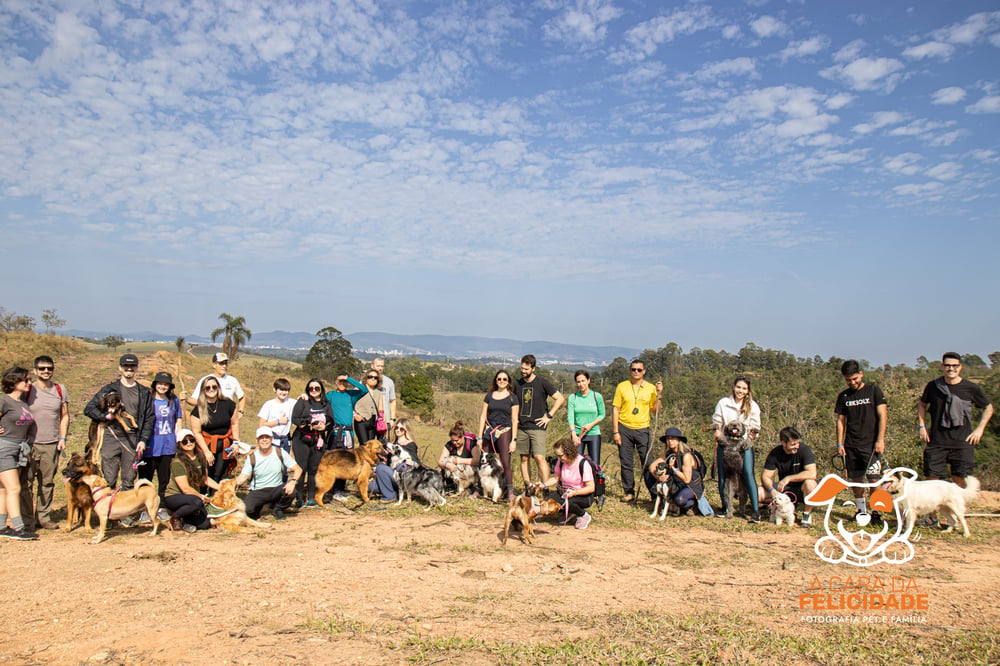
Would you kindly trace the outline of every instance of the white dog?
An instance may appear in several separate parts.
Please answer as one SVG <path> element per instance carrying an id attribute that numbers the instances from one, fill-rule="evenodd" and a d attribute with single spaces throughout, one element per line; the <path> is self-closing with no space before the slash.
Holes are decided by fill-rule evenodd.
<path id="1" fill-rule="evenodd" d="M 965 518 L 966 508 L 975 498 L 980 488 L 980 482 L 973 476 L 965 477 L 966 489 L 948 481 L 940 480 L 912 481 L 905 478 L 893 477 L 886 488 L 894 497 L 905 491 L 905 496 L 901 501 L 906 520 L 906 533 L 912 531 L 918 516 L 937 511 L 942 512 L 942 517 L 947 519 L 948 526 L 945 531 L 951 532 L 957 522 L 961 524 L 964 537 L 969 537 L 970 533 Z"/>
<path id="2" fill-rule="evenodd" d="M 771 499 L 771 508 L 772 518 L 775 524 L 780 526 L 784 522 L 786 522 L 790 528 L 794 525 L 795 517 L 795 505 L 786 493 L 780 492 L 775 492 Z"/>

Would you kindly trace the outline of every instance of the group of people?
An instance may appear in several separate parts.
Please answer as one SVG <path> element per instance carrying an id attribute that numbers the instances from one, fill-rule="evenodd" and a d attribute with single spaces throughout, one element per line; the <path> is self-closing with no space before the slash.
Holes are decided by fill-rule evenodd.
<path id="1" fill-rule="evenodd" d="M 254 451 L 239 442 L 246 397 L 240 382 L 228 372 L 228 356 L 219 352 L 212 357 L 213 372 L 199 380 L 190 395 L 176 395 L 171 373 L 157 372 L 149 388 L 136 381 L 139 359 L 129 352 L 119 359 L 119 379 L 100 388 L 83 411 L 103 432 L 100 467 L 106 482 L 127 491 L 140 477 L 155 483 L 162 498 L 161 520 L 171 520 L 174 528 L 192 531 L 211 527 L 206 495 L 235 470 L 239 455 L 246 456 L 237 480 L 250 484 L 246 501 L 248 517 L 257 518 L 267 505 L 279 521 L 291 509 L 315 506 L 316 473 L 322 453 L 372 439 L 391 440 L 419 459 L 409 421 L 397 418 L 393 380 L 383 375 L 384 359 L 376 358 L 359 381 L 340 373 L 329 392 L 320 378 L 309 379 L 304 395 L 292 399 L 290 381 L 281 377 L 274 382 L 275 397 L 259 408 Z M 523 356 L 517 381 L 504 370 L 497 371 L 484 398 L 477 433 L 467 432 L 462 422 L 454 425 L 437 463 L 442 470 L 479 466 L 483 454 L 493 454 L 502 466 L 505 495 L 513 499 L 515 453 L 526 490 L 558 487 L 569 520 L 582 530 L 588 527 L 602 445 L 601 424 L 607 416 L 604 397 L 591 388 L 587 370 L 575 372 L 576 391 L 567 400 L 551 382 L 537 374 L 534 355 Z M 56 363 L 47 355 L 34 360 L 33 379 L 25 368 L 12 367 L 3 374 L 0 410 L 0 538 L 36 539 L 35 529 L 52 529 L 51 506 L 58 459 L 67 446 L 69 393 L 53 379 Z M 661 438 L 664 453 L 652 459 L 650 423 L 662 408 L 663 382 L 647 382 L 641 358 L 629 363 L 629 378 L 616 386 L 611 409 L 612 440 L 618 450 L 624 503 L 636 501 L 635 465 L 652 497 L 655 487 L 672 479 L 671 508 L 676 514 L 713 512 L 704 498 L 704 464 L 678 428 L 669 427 Z M 919 435 L 924 443 L 924 477 L 944 478 L 948 471 L 959 486 L 974 468 L 974 451 L 994 410 L 980 387 L 961 377 L 961 357 L 950 351 L 942 359 L 943 376 L 927 384 L 918 404 Z M 793 426 L 780 430 L 780 444 L 767 453 L 759 486 L 755 477 L 755 442 L 761 430 L 761 413 L 747 377 L 739 376 L 715 407 L 712 419 L 718 441 L 715 457 L 720 496 L 725 482 L 723 431 L 734 422 L 740 423 L 751 442 L 742 452 L 741 477 L 751 505 L 750 521 L 760 521 L 760 503 L 777 493 L 787 493 L 800 503 L 816 487 L 816 457 Z M 847 387 L 835 400 L 837 449 L 851 482 L 874 481 L 881 475 L 888 415 L 885 397 L 878 386 L 866 382 L 858 362 L 846 361 L 840 369 Z M 571 436 L 555 443 L 555 470 L 547 463 L 547 427 L 565 404 Z M 384 501 L 395 501 L 398 490 L 387 458 L 375 468 L 370 489 Z M 853 487 L 858 521 L 881 520 L 868 508 L 863 488 Z M 333 499 L 347 499 L 343 481 L 333 487 Z M 113 392 L 120 397 L 120 408 L 111 408 L 104 398 Z M 805 526 L 812 524 L 808 505 L 799 521 Z M 978 423 L 973 425 L 972 408 L 982 410 Z M 531 463 L 537 467 L 537 483 L 531 482 Z M 131 427 L 120 417 L 119 409 L 130 415 Z"/>

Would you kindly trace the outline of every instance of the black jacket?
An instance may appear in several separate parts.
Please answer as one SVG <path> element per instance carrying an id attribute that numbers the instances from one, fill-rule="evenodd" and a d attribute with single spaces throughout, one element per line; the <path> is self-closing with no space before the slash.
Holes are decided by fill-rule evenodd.
<path id="1" fill-rule="evenodd" d="M 146 387 L 138 383 L 138 414 L 134 414 L 137 425 L 137 435 L 136 444 L 141 442 L 148 444 L 153 434 L 155 419 L 152 392 Z M 95 421 L 106 422 L 105 415 L 98 407 L 98 403 L 101 397 L 110 392 L 115 392 L 121 394 L 122 389 L 120 380 L 106 385 L 99 390 L 88 403 L 83 411 L 85 415 Z"/>

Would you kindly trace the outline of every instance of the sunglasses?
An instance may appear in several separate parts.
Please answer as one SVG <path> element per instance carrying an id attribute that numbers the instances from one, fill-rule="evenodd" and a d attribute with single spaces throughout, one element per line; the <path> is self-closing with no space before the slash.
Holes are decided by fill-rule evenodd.
<path id="1" fill-rule="evenodd" d="M 955 369 L 961 367 L 961 364 L 943 364 L 943 367 L 947 369 Z"/>
<path id="2" fill-rule="evenodd" d="M 321 391 L 322 387 L 315 385 L 313 385 L 307 388 L 309 392 L 314 392 Z"/>
<path id="3" fill-rule="evenodd" d="M 368 375 L 367 374 L 366 379 L 378 379 L 378 376 L 376 375 Z"/>
<path id="4" fill-rule="evenodd" d="M 644 372 L 644 368 L 630 368 L 630 372 L 640 372 L 638 373 Z"/>
<path id="5" fill-rule="evenodd" d="M 196 439 L 188 436 L 183 438 L 181 443 L 186 444 L 194 444 L 196 443 Z"/>
<path id="6" fill-rule="evenodd" d="M 36 371 L 41 372 L 50 372 L 54 371 L 54 367 L 50 366 L 39 366 L 41 367 L 36 367 Z"/>
<path id="7" fill-rule="evenodd" d="M 208 385 L 204 387 L 205 392 L 206 391 L 215 391 L 219 390 L 219 387 L 215 385 Z"/>
<path id="8" fill-rule="evenodd" d="M 505 378 L 497 378 L 497 383 L 508 383 L 509 381 L 509 379 Z"/>

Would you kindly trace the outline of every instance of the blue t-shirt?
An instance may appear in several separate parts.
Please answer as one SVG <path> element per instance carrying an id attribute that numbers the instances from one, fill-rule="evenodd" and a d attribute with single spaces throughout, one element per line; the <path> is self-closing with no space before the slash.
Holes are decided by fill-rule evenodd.
<path id="1" fill-rule="evenodd" d="M 367 387 L 349 376 L 347 380 L 352 387 L 343 391 L 330 391 L 325 395 L 332 406 L 335 424 L 353 428 L 353 412 L 355 404 L 368 393 Z"/>
<path id="2" fill-rule="evenodd" d="M 176 450 L 176 435 L 175 428 L 177 420 L 182 414 L 179 400 L 176 396 L 171 400 L 154 398 L 153 405 L 155 419 L 153 433 L 147 452 L 149 456 L 173 455 Z"/>

